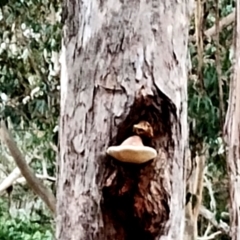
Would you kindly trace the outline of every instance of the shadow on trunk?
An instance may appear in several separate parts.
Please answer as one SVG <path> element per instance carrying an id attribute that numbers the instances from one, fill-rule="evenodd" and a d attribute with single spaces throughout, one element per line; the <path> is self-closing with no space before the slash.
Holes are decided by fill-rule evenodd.
<path id="1" fill-rule="evenodd" d="M 106 165 L 104 176 L 102 208 L 104 223 L 107 226 L 112 225 L 119 235 L 119 239 L 133 240 L 131 239 L 153 240 L 162 235 L 170 213 L 169 205 L 170 189 L 170 172 L 169 172 L 174 146 L 172 138 L 172 122 L 176 121 L 175 110 L 170 100 L 165 97 L 161 92 L 156 92 L 154 96 L 140 97 L 136 99 L 126 119 L 119 125 L 117 134 L 111 141 L 110 146 L 119 145 L 127 138 L 133 135 L 132 126 L 141 121 L 148 121 L 153 128 L 154 138 L 142 138 L 144 145 L 155 148 L 158 152 L 157 158 L 146 163 L 138 165 L 120 162 L 112 158 L 108 157 L 104 161 Z"/>

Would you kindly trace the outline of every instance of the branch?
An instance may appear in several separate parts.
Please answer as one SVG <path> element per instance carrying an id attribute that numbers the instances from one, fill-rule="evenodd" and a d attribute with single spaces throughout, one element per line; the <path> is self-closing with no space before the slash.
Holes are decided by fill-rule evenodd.
<path id="1" fill-rule="evenodd" d="M 197 2 L 195 12 L 195 31 L 197 50 L 198 65 L 197 68 L 197 74 L 201 88 L 201 90 L 204 90 L 204 86 L 203 69 L 203 57 L 204 49 L 203 42 L 203 38 L 204 32 L 203 34 L 204 18 L 203 14 L 204 10 L 203 7 L 203 3 L 201 0 L 197 0 Z"/>
<path id="2" fill-rule="evenodd" d="M 39 179 L 43 180 L 47 180 L 51 182 L 55 182 L 57 180 L 55 179 L 57 178 L 46 175 L 44 175 L 36 174 L 36 177 Z M 26 181 L 27 180 L 23 177 L 16 179 L 16 182 L 20 184 L 24 184 Z"/>
<path id="3" fill-rule="evenodd" d="M 1 182 L 0 187 L 0 195 L 9 187 L 14 184 L 13 183 L 13 182 L 18 179 L 21 175 L 21 173 L 19 169 L 20 168 L 16 168 Z"/>
<path id="4" fill-rule="evenodd" d="M 222 21 L 219 21 L 219 31 L 220 31 L 225 27 L 231 24 L 235 19 L 235 9 L 232 10 L 234 11 L 225 17 L 220 20 Z M 216 25 L 213 26 L 205 31 L 204 30 L 204 35 L 210 38 L 210 37 L 214 37 L 212 36 L 216 35 Z M 192 35 L 194 36 L 190 36 L 189 39 L 192 42 L 196 42 L 196 35 Z"/>
<path id="5" fill-rule="evenodd" d="M 230 215 L 229 212 L 222 212 L 221 215 L 222 218 L 229 218 Z"/>
<path id="6" fill-rule="evenodd" d="M 208 225 L 204 233 L 203 237 L 207 237 L 210 232 L 212 229 L 213 225 L 209 222 L 208 221 Z"/>
<path id="7" fill-rule="evenodd" d="M 55 197 L 51 191 L 45 187 L 41 181 L 37 178 L 32 170 L 28 165 L 25 160 L 22 154 L 18 148 L 12 137 L 10 133 L 7 129 L 5 125 L 4 121 L 1 121 L 1 134 L 5 143 L 7 146 L 19 169 L 20 169 L 21 173 L 25 178 L 28 184 L 32 189 L 46 204 L 54 214 L 55 216 L 56 210 L 56 201 Z"/>
<path id="8" fill-rule="evenodd" d="M 215 212 L 216 210 L 216 201 L 214 195 L 214 193 L 211 182 L 209 180 L 205 174 L 204 177 L 205 186 L 208 190 L 210 198 L 210 209 Z"/>
<path id="9" fill-rule="evenodd" d="M 222 80 L 221 62 L 220 57 L 220 25 L 219 6 L 219 0 L 216 0 L 216 15 L 215 28 L 216 40 L 215 38 L 216 46 L 215 59 L 217 75 L 218 80 L 219 96 L 219 103 L 220 121 L 220 125 L 222 131 L 224 119 L 225 113 L 225 106 L 223 97 Z M 233 16 L 235 16 L 234 14 Z"/>
<path id="10" fill-rule="evenodd" d="M 13 185 L 15 183 L 24 184 L 26 181 L 27 180 L 23 177 L 21 177 L 21 173 L 18 167 L 17 167 L 1 182 L 0 187 L 0 195 L 2 195 L 5 190 L 9 187 Z M 57 178 L 46 175 L 35 174 L 37 175 L 35 176 L 39 179 L 43 180 L 47 180 L 51 182 L 55 182 Z"/>
<path id="11" fill-rule="evenodd" d="M 215 219 L 215 215 L 213 213 L 203 206 L 201 206 L 200 209 L 200 215 L 201 215 L 210 222 L 218 229 L 222 232 L 226 234 L 229 234 L 230 229 L 228 225 L 224 222 L 220 220 L 220 222 L 219 222 Z"/>
<path id="12" fill-rule="evenodd" d="M 215 239 L 216 236 L 222 234 L 222 232 L 220 231 L 218 231 L 208 236 L 204 237 L 198 237 L 197 240 L 208 240 Z"/>

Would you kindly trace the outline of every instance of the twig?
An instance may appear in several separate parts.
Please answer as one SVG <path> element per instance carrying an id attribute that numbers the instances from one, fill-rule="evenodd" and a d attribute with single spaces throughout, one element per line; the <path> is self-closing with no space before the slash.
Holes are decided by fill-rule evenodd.
<path id="1" fill-rule="evenodd" d="M 21 173 L 18 167 L 17 167 L 4 179 L 0 185 L 0 195 L 3 194 L 3 193 L 6 189 L 14 184 L 14 182 L 16 182 L 20 184 L 22 184 L 26 182 L 26 179 L 23 177 L 21 177 Z M 51 182 L 55 182 L 57 178 L 46 175 L 35 174 L 38 179 L 47 180 Z"/>
<path id="2" fill-rule="evenodd" d="M 201 215 L 211 223 L 218 229 L 222 232 L 229 235 L 230 228 L 229 227 L 226 223 L 220 220 L 220 222 L 219 222 L 215 219 L 215 215 L 205 207 L 203 206 L 201 206 L 200 209 L 200 215 Z"/>
<path id="3" fill-rule="evenodd" d="M 36 177 L 39 179 L 43 180 L 47 180 L 51 182 L 55 182 L 57 180 L 55 179 L 57 178 L 46 175 L 36 174 Z M 22 177 L 17 179 L 16 178 L 16 182 L 22 184 L 27 181 L 26 180 L 24 177 Z"/>
<path id="4" fill-rule="evenodd" d="M 229 25 L 233 22 L 234 22 L 235 18 L 235 9 L 232 10 L 234 11 L 225 17 L 221 19 L 223 20 L 219 21 L 219 31 L 220 31 L 225 27 Z M 204 32 L 204 33 L 207 37 L 211 37 L 215 35 L 216 33 L 216 25 L 213 26 Z"/>
<path id="5" fill-rule="evenodd" d="M 225 17 L 220 20 L 222 21 L 219 21 L 219 31 L 220 31 L 225 27 L 231 24 L 235 19 L 235 9 L 232 10 L 234 11 Z M 205 31 L 204 30 L 204 35 L 210 38 L 211 37 L 213 37 L 216 33 L 216 25 L 213 26 Z M 196 41 L 196 36 L 194 35 L 189 37 L 189 41 L 194 42 Z"/>
<path id="6" fill-rule="evenodd" d="M 216 69 L 218 79 L 219 97 L 219 103 L 220 117 L 219 115 L 220 121 L 220 128 L 222 131 L 224 119 L 225 114 L 225 110 L 223 97 L 222 80 L 221 71 L 220 52 L 220 44 L 219 40 L 220 36 L 220 28 L 219 9 L 219 0 L 216 0 L 216 16 L 215 31 L 216 37 L 215 42 L 216 40 L 216 51 L 215 55 Z"/>
<path id="7" fill-rule="evenodd" d="M 203 237 L 207 237 L 209 233 L 212 229 L 213 225 L 209 222 L 208 221 L 208 225 L 203 236 Z"/>
<path id="8" fill-rule="evenodd" d="M 211 210 L 215 212 L 216 210 L 216 201 L 214 195 L 214 193 L 211 182 L 209 180 L 205 174 L 204 177 L 205 186 L 208 190 L 210 198 L 210 206 Z"/>
<path id="9" fill-rule="evenodd" d="M 197 240 L 208 240 L 215 239 L 215 237 L 223 233 L 220 231 L 218 231 L 208 236 L 204 237 L 198 237 Z"/>
<path id="10" fill-rule="evenodd" d="M 43 176 L 48 176 L 47 169 L 47 164 L 45 159 L 43 159 L 42 162 L 42 170 Z"/>
<path id="11" fill-rule="evenodd" d="M 32 189 L 46 204 L 54 214 L 55 216 L 56 210 L 56 201 L 55 197 L 51 191 L 43 185 L 43 184 L 35 175 L 32 170 L 28 165 L 25 160 L 22 154 L 18 148 L 10 133 L 7 129 L 5 125 L 4 121 L 1 121 L 1 134 L 3 138 L 3 139 L 7 146 L 19 169 L 20 169 L 21 173 L 25 178 L 27 182 Z"/>
<path id="12" fill-rule="evenodd" d="M 221 215 L 222 218 L 229 218 L 230 215 L 229 212 L 222 212 Z"/>
<path id="13" fill-rule="evenodd" d="M 204 89 L 203 70 L 203 28 L 204 24 L 203 11 L 203 4 L 201 0 L 197 0 L 197 2 L 195 12 L 195 26 L 197 51 L 198 58 L 197 56 L 198 62 L 198 66 L 197 73 L 199 82 L 202 90 Z"/>

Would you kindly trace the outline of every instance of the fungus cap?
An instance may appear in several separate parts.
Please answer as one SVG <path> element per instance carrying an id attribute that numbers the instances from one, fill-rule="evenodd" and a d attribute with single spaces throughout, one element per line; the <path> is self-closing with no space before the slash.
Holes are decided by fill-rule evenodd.
<path id="1" fill-rule="evenodd" d="M 124 141 L 120 146 L 112 146 L 107 149 L 107 154 L 108 154 L 118 160 L 124 162 L 140 164 L 149 161 L 157 156 L 157 153 L 155 149 L 147 146 L 144 146 L 140 137 L 138 136 L 132 136 Z"/>
<path id="2" fill-rule="evenodd" d="M 140 136 L 143 136 L 151 138 L 154 136 L 153 129 L 149 122 L 145 121 L 141 121 L 137 124 L 133 125 L 133 132 Z"/>

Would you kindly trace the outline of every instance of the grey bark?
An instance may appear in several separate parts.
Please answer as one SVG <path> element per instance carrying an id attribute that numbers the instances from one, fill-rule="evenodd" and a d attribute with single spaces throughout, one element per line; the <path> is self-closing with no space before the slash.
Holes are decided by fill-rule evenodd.
<path id="1" fill-rule="evenodd" d="M 239 240 L 240 238 L 240 181 L 240 5 L 239 1 L 236 1 L 236 41 L 235 58 L 234 75 L 232 79 L 230 84 L 229 103 L 228 109 L 226 117 L 225 128 L 225 139 L 227 143 L 228 148 L 227 161 L 229 181 L 230 197 L 230 234 L 232 240 Z"/>
<path id="2" fill-rule="evenodd" d="M 185 150 L 187 146 L 187 52 L 188 28 L 192 1 L 154 0 L 133 0 L 129 1 L 111 0 L 90 0 L 84 1 L 64 0 L 64 9 L 65 23 L 62 50 L 60 145 L 59 167 L 57 193 L 57 223 L 56 236 L 58 240 L 137 239 L 183 239 L 185 192 Z M 133 124 L 145 119 L 153 126 L 155 137 L 145 144 L 156 148 L 159 153 L 155 160 L 142 165 L 123 164 L 107 156 L 105 152 L 108 146 L 119 144 L 133 133 L 131 131 Z"/>

